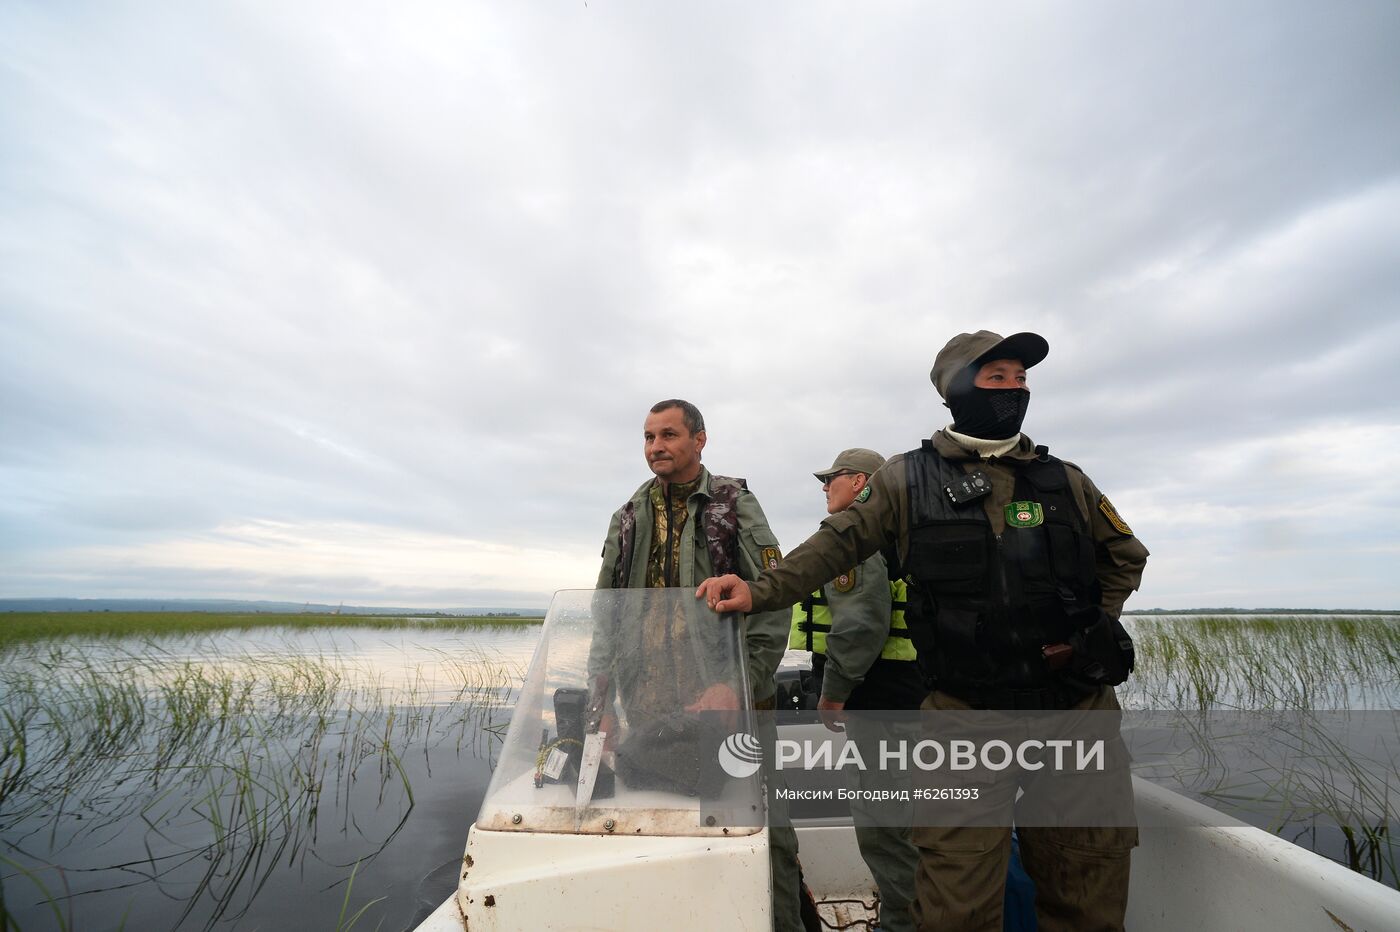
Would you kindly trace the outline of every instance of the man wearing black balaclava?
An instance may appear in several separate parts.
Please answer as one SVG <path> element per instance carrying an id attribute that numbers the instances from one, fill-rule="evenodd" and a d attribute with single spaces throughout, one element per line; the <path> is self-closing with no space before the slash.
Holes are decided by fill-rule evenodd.
<path id="1" fill-rule="evenodd" d="M 959 333 L 938 354 L 930 376 L 954 420 L 915 450 L 893 457 L 869 479 L 870 499 L 826 518 L 817 532 L 776 567 L 749 584 L 732 575 L 704 581 L 697 593 L 719 611 L 760 611 L 793 604 L 819 585 L 892 544 L 909 581 L 907 619 L 930 694 L 921 706 L 926 712 L 979 715 L 985 709 L 1035 735 L 1037 717 L 1056 710 L 1076 721 L 1109 721 L 1107 769 L 1102 773 L 1068 777 L 1079 785 L 1056 799 L 1072 810 L 1081 802 L 1097 808 L 1088 813 L 1025 812 L 1041 795 L 1039 767 L 1024 764 L 993 774 L 982 791 L 1014 810 L 1024 867 L 1036 884 L 1036 915 L 1041 932 L 1123 929 L 1131 853 L 1137 841 L 1126 755 L 1117 731 L 1115 686 L 1125 680 L 1134 662 L 1131 641 L 1117 619 L 1128 596 L 1137 589 L 1149 554 L 1106 497 L 1077 466 L 1060 460 L 1020 432 L 1030 399 L 1026 372 L 1046 358 L 1049 344 L 1038 334 Z M 912 838 L 921 851 L 912 913 L 919 929 L 1001 930 L 1003 922 L 1003 891 L 1011 848 L 1011 821 L 950 824 L 945 815 L 958 805 L 943 803 L 938 818 L 917 816 Z"/>
<path id="2" fill-rule="evenodd" d="M 947 388 L 947 405 L 955 416 L 952 428 L 959 436 L 991 440 L 1005 440 L 1018 435 L 1029 403 L 1030 393 L 1026 386 L 1026 367 L 1034 362 L 1024 364 L 1017 358 L 977 361 L 956 372 Z"/>

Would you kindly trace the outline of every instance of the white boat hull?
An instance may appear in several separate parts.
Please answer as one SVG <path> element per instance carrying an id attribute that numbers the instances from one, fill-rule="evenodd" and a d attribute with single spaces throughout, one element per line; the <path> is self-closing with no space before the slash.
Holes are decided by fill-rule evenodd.
<path id="1" fill-rule="evenodd" d="M 512 932 L 516 930 L 607 931 L 770 929 L 766 832 L 736 838 L 628 837 L 480 831 L 472 827 L 460 887 L 419 928 L 418 932 Z M 1137 807 L 1144 827 L 1140 847 L 1135 851 L 1126 928 L 1139 932 L 1197 929 L 1230 932 L 1313 930 L 1400 932 L 1400 893 L 1259 829 L 1225 819 L 1218 812 L 1142 780 L 1135 780 Z M 805 879 L 836 926 L 871 917 L 875 887 L 859 855 L 849 822 L 814 821 L 797 826 Z"/>
<path id="2" fill-rule="evenodd" d="M 1400 929 L 1400 892 L 1260 829 L 1226 819 L 1219 812 L 1138 778 L 1135 782 L 1135 801 L 1140 823 L 1156 827 L 1140 829 L 1141 844 L 1134 852 L 1126 928 L 1136 930 L 1192 929 L 1273 932 L 1308 930 L 1395 932 Z"/>

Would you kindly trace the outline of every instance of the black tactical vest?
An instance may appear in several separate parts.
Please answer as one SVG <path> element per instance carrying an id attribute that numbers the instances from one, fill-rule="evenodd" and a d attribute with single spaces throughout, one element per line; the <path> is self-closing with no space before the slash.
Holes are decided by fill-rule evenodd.
<path id="1" fill-rule="evenodd" d="M 910 579 L 908 621 L 927 681 L 940 690 L 977 702 L 976 697 L 1001 696 L 1008 691 L 1047 692 L 1043 707 L 1059 706 L 1067 685 L 1042 654 L 1047 645 L 1065 644 L 1087 615 L 1096 612 L 1100 599 L 1092 537 L 1072 497 L 1064 463 L 1039 446 L 1036 459 L 1017 463 L 1013 501 L 1038 503 L 1043 520 L 1036 526 L 1007 526 L 1000 536 L 994 535 L 981 498 L 956 506 L 943 490 L 967 474 L 960 463 L 946 461 L 926 439 L 921 447 L 905 456 L 910 509 L 908 557 L 904 568 Z M 1003 699 L 986 699 L 982 704 L 1001 708 Z"/>

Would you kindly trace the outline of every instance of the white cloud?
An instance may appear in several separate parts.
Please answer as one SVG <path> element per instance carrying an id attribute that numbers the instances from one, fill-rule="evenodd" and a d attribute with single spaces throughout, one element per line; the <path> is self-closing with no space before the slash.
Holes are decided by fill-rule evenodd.
<path id="1" fill-rule="evenodd" d="M 0 545 L 9 593 L 43 595 L 159 594 L 171 587 L 261 597 L 281 583 L 261 553 L 308 561 L 296 586 L 419 594 L 424 604 L 470 604 L 463 577 L 428 552 L 480 557 L 482 592 L 543 592 L 590 579 L 607 516 L 643 478 L 639 426 L 651 402 L 676 395 L 698 402 L 711 424 L 707 464 L 750 480 L 785 545 L 805 537 L 823 511 L 809 472 L 851 444 L 906 450 L 945 421 L 926 374 L 939 345 L 960 329 L 1041 330 L 1052 354 L 1034 373 L 1029 432 L 1090 471 L 1155 551 L 1142 600 L 1191 605 L 1216 591 L 1248 605 L 1336 593 L 1340 604 L 1393 606 L 1396 592 L 1365 550 L 1397 539 L 1372 518 L 1393 508 L 1382 433 L 1400 424 L 1393 356 L 1400 352 L 1400 124 L 1395 6 L 1376 1 L 1331 8 L 1246 3 L 1132 7 L 1103 2 L 1051 10 L 899 5 L 855 11 L 838 3 L 673 7 L 602 1 L 566 7 L 406 4 L 388 12 L 318 3 L 224 7 L 4 5 L 0 15 Z M 416 572 L 337 549 L 369 532 L 415 542 Z M 282 528 L 298 545 L 229 537 L 239 527 Z M 1267 527 L 1248 518 L 1267 502 L 1286 517 Z M 1209 554 L 1213 578 L 1184 554 Z M 356 569 L 335 575 L 331 554 Z"/>
<path id="2" fill-rule="evenodd" d="M 496 606 L 543 606 L 556 588 L 591 588 L 597 573 L 596 560 L 581 559 L 577 554 L 364 524 L 303 522 L 292 524 L 261 521 L 216 527 L 197 535 L 169 535 L 143 544 L 85 546 L 24 554 L 12 566 L 19 575 L 54 586 L 79 585 L 112 593 L 131 594 L 130 581 L 144 588 L 168 573 L 177 592 L 217 598 L 247 598 L 251 586 L 260 598 L 276 600 L 339 600 L 352 604 L 409 604 L 432 608 L 472 607 L 462 602 L 477 593 L 490 594 Z M 3 593 L 12 597 L 25 595 L 11 580 Z"/>

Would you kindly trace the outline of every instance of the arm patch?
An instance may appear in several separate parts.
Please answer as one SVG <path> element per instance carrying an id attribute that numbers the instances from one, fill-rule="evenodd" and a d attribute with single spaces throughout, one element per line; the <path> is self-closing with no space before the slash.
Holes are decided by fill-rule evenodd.
<path id="1" fill-rule="evenodd" d="M 781 561 L 781 555 L 780 550 L 776 547 L 764 547 L 761 551 L 760 559 L 762 564 L 762 569 L 767 570 L 776 569 L 779 565 Z"/>
<path id="2" fill-rule="evenodd" d="M 1115 530 L 1126 536 L 1134 536 L 1133 531 L 1121 517 L 1106 496 L 1101 496 L 1098 508 Z"/>

